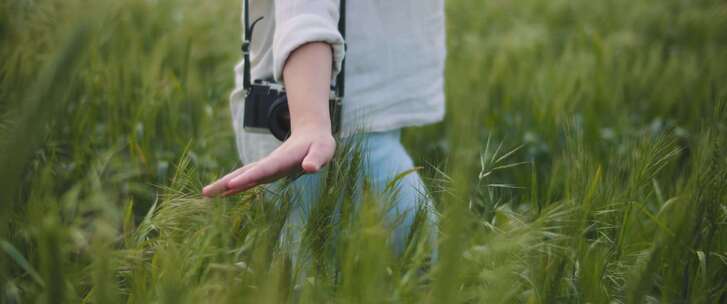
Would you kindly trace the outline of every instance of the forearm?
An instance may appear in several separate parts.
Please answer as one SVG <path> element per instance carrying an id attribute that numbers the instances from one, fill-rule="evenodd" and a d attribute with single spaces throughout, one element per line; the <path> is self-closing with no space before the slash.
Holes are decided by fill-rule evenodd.
<path id="1" fill-rule="evenodd" d="M 283 77 L 288 99 L 292 133 L 308 128 L 316 128 L 330 133 L 331 125 L 328 104 L 332 64 L 332 50 L 329 44 L 322 42 L 314 42 L 300 46 L 289 56 L 283 70 Z"/>

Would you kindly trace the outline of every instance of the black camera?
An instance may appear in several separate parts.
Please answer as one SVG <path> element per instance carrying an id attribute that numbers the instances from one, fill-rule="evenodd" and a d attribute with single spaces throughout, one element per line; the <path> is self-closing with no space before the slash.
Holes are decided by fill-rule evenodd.
<path id="1" fill-rule="evenodd" d="M 249 49 L 255 24 L 264 18 L 259 18 L 250 24 L 249 19 L 249 0 L 244 0 L 244 9 L 245 37 L 242 47 L 244 58 L 244 75 L 243 84 L 245 92 L 244 119 L 243 125 L 245 130 L 264 133 L 270 133 L 279 140 L 283 141 L 289 137 L 291 132 L 290 117 L 287 96 L 283 85 L 272 80 L 266 80 L 258 79 L 251 83 Z M 345 59 L 334 84 L 331 88 L 329 99 L 329 109 L 332 131 L 335 135 L 339 131 L 341 122 L 341 103 L 344 93 Z M 345 39 L 345 0 L 340 0 L 340 8 L 341 12 L 338 25 L 339 32 Z"/>
<path id="2" fill-rule="evenodd" d="M 291 131 L 289 110 L 287 96 L 282 85 L 273 81 L 261 80 L 256 80 L 250 86 L 246 93 L 244 109 L 244 128 L 248 131 L 264 133 L 270 133 L 279 140 L 283 141 L 289 136 Z M 336 93 L 335 89 L 332 89 L 329 101 L 329 108 L 332 130 L 335 135 L 340 128 L 340 119 L 341 99 Z"/>

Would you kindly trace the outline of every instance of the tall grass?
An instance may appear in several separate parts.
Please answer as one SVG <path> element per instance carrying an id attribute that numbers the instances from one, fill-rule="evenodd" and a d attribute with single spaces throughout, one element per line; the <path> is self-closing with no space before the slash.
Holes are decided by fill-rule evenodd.
<path id="1" fill-rule="evenodd" d="M 293 192 L 256 190 L 234 198 L 209 200 L 199 197 L 201 185 L 238 165 L 227 107 L 227 95 L 232 86 L 232 67 L 239 58 L 239 2 L 233 1 L 37 1 L 11 0 L 0 3 L 0 201 L 0 299 L 7 303 L 36 302 L 150 303 L 300 302 L 671 303 L 721 303 L 727 300 L 727 86 L 727 5 L 721 1 L 639 0 L 589 1 L 563 0 L 485 1 L 448 0 L 447 118 L 442 124 L 405 131 L 404 143 L 420 165 L 440 214 L 438 258 L 431 264 L 425 225 L 416 225 L 404 254 L 392 255 L 378 196 L 367 192 L 354 210 L 352 181 L 361 171 L 355 146 L 341 145 L 335 161 L 326 169 L 322 196 L 304 230 L 301 247 L 280 241 L 288 209 L 298 200 Z"/>

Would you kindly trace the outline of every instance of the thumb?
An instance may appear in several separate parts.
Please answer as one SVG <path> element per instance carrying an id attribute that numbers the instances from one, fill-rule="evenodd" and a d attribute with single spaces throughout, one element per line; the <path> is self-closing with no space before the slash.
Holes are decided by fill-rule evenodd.
<path id="1" fill-rule="evenodd" d="M 331 160 L 335 149 L 334 145 L 323 144 L 319 143 L 313 143 L 309 148 L 307 153 L 301 164 L 303 171 L 307 173 L 314 173 L 318 171 Z"/>

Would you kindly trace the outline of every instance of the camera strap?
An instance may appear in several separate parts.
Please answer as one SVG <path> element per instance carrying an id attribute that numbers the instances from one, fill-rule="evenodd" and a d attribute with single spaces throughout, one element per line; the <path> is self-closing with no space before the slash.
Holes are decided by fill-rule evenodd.
<path id="1" fill-rule="evenodd" d="M 254 26 L 264 17 L 260 17 L 251 23 L 250 24 L 249 7 L 249 0 L 244 0 L 243 4 L 244 16 L 244 40 L 241 47 L 243 53 L 244 59 L 243 74 L 244 72 L 243 86 L 245 90 L 249 90 L 251 85 L 250 58 L 250 50 L 249 52 Z M 344 97 L 345 69 L 345 58 L 344 56 L 339 74 L 337 76 L 334 87 L 335 94 L 339 99 Z M 345 0 L 340 0 L 339 9 L 340 11 L 339 16 L 338 29 L 344 40 L 344 51 L 346 48 L 345 38 L 346 34 L 345 28 L 346 26 L 346 11 Z"/>

